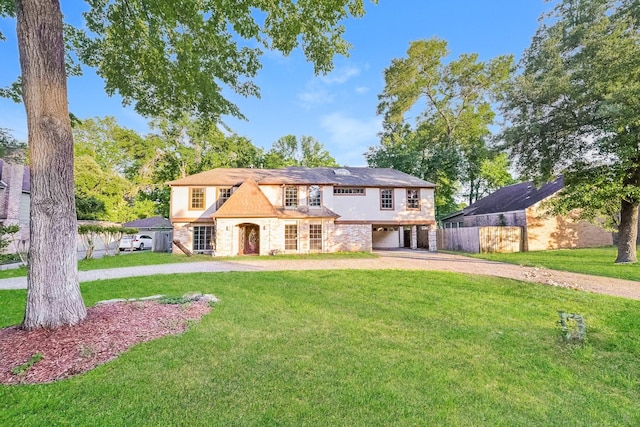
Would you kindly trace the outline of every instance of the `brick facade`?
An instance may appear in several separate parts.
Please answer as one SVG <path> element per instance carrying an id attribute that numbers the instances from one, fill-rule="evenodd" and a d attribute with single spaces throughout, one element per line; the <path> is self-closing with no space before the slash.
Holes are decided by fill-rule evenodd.
<path id="1" fill-rule="evenodd" d="M 370 224 L 339 224 L 331 223 L 327 228 L 327 244 L 328 248 L 327 252 L 370 252 L 372 249 L 372 229 Z"/>
<path id="2" fill-rule="evenodd" d="M 602 227 L 578 219 L 577 211 L 565 216 L 547 216 L 537 204 L 526 210 L 525 249 L 530 251 L 556 249 L 581 248 L 604 246 L 613 245 L 613 234 Z"/>

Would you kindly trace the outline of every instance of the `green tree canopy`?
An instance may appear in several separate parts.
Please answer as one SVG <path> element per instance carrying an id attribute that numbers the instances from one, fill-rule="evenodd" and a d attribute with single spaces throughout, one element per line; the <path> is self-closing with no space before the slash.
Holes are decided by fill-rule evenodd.
<path id="1" fill-rule="evenodd" d="M 70 72 L 65 67 L 65 58 L 71 57 L 65 46 L 72 45 L 81 62 L 95 67 L 104 80 L 107 94 L 121 94 L 125 104 L 133 104 L 136 111 L 146 116 L 180 118 L 185 114 L 216 124 L 224 114 L 243 116 L 238 108 L 223 96 L 223 89 L 229 89 L 245 96 L 258 95 L 258 88 L 252 80 L 261 66 L 259 59 L 263 49 L 278 50 L 286 55 L 299 46 L 319 73 L 330 71 L 335 54 L 347 54 L 349 46 L 344 37 L 343 19 L 364 15 L 364 0 L 299 0 L 220 2 L 149 0 L 85 0 L 90 8 L 84 14 L 86 29 L 68 27 L 65 33 L 59 0 L 0 0 L 0 17 L 16 16 L 22 80 L 21 95 L 25 106 L 29 131 L 30 161 L 32 166 L 31 221 L 30 250 L 27 302 L 23 327 L 30 329 L 74 324 L 85 318 L 86 310 L 79 291 L 75 250 L 76 216 L 74 191 L 73 142 L 68 106 L 66 79 Z M 49 265 L 59 266 L 53 273 Z M 9 89 L 4 94 L 16 94 Z"/>
<path id="2" fill-rule="evenodd" d="M 394 167 L 437 184 L 436 209 L 438 218 L 458 208 L 453 197 L 465 187 L 468 191 L 469 202 L 473 202 L 486 191 L 482 187 L 486 180 L 479 175 L 483 161 L 492 159 L 494 154 L 486 145 L 495 116 L 492 106 L 494 96 L 507 81 L 513 66 L 512 56 L 501 56 L 486 62 L 479 61 L 477 54 L 463 54 L 458 58 L 445 63 L 445 59 L 449 54 L 446 41 L 435 38 L 411 42 L 406 57 L 394 59 L 385 72 L 385 89 L 379 96 L 378 113 L 384 116 L 384 131 L 380 146 L 371 148 L 366 155 L 371 166 Z M 410 113 L 417 116 L 415 128 L 410 126 L 405 121 Z"/>
<path id="3" fill-rule="evenodd" d="M 338 166 L 337 162 L 324 147 L 321 143 L 311 136 L 303 136 L 299 139 L 293 135 L 286 135 L 273 143 L 272 147 L 264 156 L 262 167 L 267 168 L 278 168 L 291 166 L 319 167 L 324 166 L 333 167 Z"/>
<path id="4" fill-rule="evenodd" d="M 509 123 L 503 134 L 505 145 L 516 159 L 523 174 L 543 182 L 562 172 L 566 181 L 559 210 L 581 209 L 585 217 L 611 213 L 614 200 L 620 215 L 618 255 L 616 262 L 635 262 L 638 209 L 640 200 L 640 19 L 637 0 L 560 0 L 542 22 L 530 46 L 525 52 L 520 65 L 521 73 L 513 81 L 504 97 L 503 112 Z"/>
<path id="5" fill-rule="evenodd" d="M 222 94 L 225 86 L 244 96 L 259 96 L 259 89 L 252 80 L 261 67 L 260 58 L 264 50 L 277 50 L 287 55 L 298 46 L 313 64 L 316 73 L 326 73 L 332 69 L 334 54 L 347 55 L 350 46 L 343 38 L 344 28 L 341 22 L 349 16 L 359 17 L 364 14 L 363 0 L 298 0 L 223 2 L 203 2 L 195 0 L 182 0 L 178 8 L 173 1 L 128 0 L 124 1 L 86 0 L 92 8 L 84 14 L 88 31 L 78 29 L 69 33 L 79 58 L 85 63 L 97 68 L 98 74 L 105 79 L 107 94 L 119 93 L 127 104 L 134 104 L 135 110 L 146 116 L 165 116 L 176 119 L 186 112 L 208 121 L 216 122 L 224 115 L 243 117 L 241 111 Z"/>

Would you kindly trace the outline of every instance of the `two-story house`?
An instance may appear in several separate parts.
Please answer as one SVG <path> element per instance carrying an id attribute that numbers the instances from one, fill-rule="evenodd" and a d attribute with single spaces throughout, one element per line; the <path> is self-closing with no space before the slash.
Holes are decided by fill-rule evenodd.
<path id="1" fill-rule="evenodd" d="M 435 250 L 435 235 L 434 184 L 393 169 L 359 168 L 318 168 L 291 167 L 283 169 L 215 169 L 170 182 L 171 190 L 170 219 L 173 225 L 175 239 L 194 252 L 228 256 L 258 254 L 357 251 L 370 251 L 374 248 L 421 247 Z"/>

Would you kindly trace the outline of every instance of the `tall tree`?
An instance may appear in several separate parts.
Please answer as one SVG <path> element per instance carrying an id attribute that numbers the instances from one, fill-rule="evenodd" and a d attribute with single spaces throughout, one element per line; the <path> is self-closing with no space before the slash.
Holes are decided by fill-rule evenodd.
<path id="1" fill-rule="evenodd" d="M 198 119 L 185 116 L 177 120 L 157 119 L 152 122 L 153 135 L 147 137 L 155 140 L 157 159 L 154 179 L 156 183 L 164 182 L 214 168 L 223 167 L 255 167 L 260 161 L 263 152 L 256 147 L 246 138 L 233 134 L 227 135 L 218 128 Z"/>
<path id="2" fill-rule="evenodd" d="M 179 7 L 170 0 L 86 0 L 90 8 L 85 14 L 87 31 L 68 31 L 82 61 L 97 68 L 97 72 L 105 79 L 107 94 L 119 93 L 126 104 L 135 103 L 134 109 L 143 115 L 179 117 L 186 112 L 212 122 L 227 114 L 241 116 L 239 109 L 222 95 L 224 85 L 242 95 L 258 95 L 258 87 L 251 81 L 260 67 L 261 48 L 278 50 L 287 54 L 299 45 L 318 72 L 330 71 L 335 54 L 347 54 L 349 46 L 343 39 L 343 18 L 364 15 L 363 0 L 299 0 L 221 2 L 181 1 Z M 59 0 L 0 0 L 0 16 L 16 16 L 22 79 L 22 96 L 27 113 L 31 166 L 32 202 L 27 306 L 23 323 L 24 328 L 54 327 L 80 322 L 87 314 L 79 291 L 75 249 L 76 217 L 74 198 L 73 161 L 73 143 L 67 98 L 63 22 Z"/>
<path id="3" fill-rule="evenodd" d="M 565 184 L 560 205 L 564 210 L 580 208 L 585 216 L 610 213 L 612 200 L 616 202 L 620 215 L 617 263 L 637 261 L 636 244 L 640 190 L 640 63 L 640 10 L 636 0 L 560 0 L 542 22 L 530 46 L 525 52 L 520 65 L 521 71 L 505 94 L 503 110 L 509 125 L 503 134 L 506 145 L 518 160 L 522 172 L 542 182 L 560 173 L 564 174 Z"/>
<path id="4" fill-rule="evenodd" d="M 262 166 L 266 168 L 278 168 L 291 166 L 319 167 L 324 166 L 333 167 L 338 166 L 336 161 L 324 147 L 324 145 L 311 136 L 303 136 L 299 139 L 293 135 L 287 135 L 274 142 L 271 149 L 265 154 Z"/>
<path id="5" fill-rule="evenodd" d="M 449 54 L 446 41 L 435 38 L 411 42 L 405 58 L 394 59 L 385 72 L 385 89 L 379 96 L 378 114 L 384 115 L 385 132 L 381 146 L 370 150 L 368 156 L 371 161 L 379 165 L 380 158 L 392 159 L 391 152 L 398 150 L 405 153 L 406 159 L 417 165 L 419 176 L 437 184 L 439 194 L 436 209 L 439 217 L 457 208 L 452 196 L 464 185 L 469 188 L 472 199 L 479 182 L 478 178 L 481 162 L 489 157 L 490 151 L 486 147 L 486 140 L 490 134 L 489 126 L 494 122 L 495 115 L 491 104 L 494 96 L 507 81 L 513 66 L 512 56 L 501 56 L 486 62 L 479 61 L 477 54 L 465 54 L 445 64 L 445 59 Z M 398 125 L 404 123 L 407 115 L 412 113 L 417 115 L 415 130 L 398 139 Z"/>
<path id="6" fill-rule="evenodd" d="M 115 117 L 109 116 L 102 118 L 98 117 L 80 120 L 73 127 L 74 148 L 76 156 L 87 155 L 95 159 L 102 170 L 111 171 L 124 175 L 131 169 L 135 160 L 132 152 L 138 147 L 145 147 L 144 138 L 134 131 L 120 126 Z"/>
<path id="7" fill-rule="evenodd" d="M 27 300 L 23 327 L 28 329 L 78 323 L 86 317 L 86 310 L 79 290 L 75 239 L 77 231 L 74 189 L 73 161 L 74 157 L 71 125 L 68 109 L 62 17 L 58 1 L 17 0 L 16 4 L 17 14 L 17 29 L 22 81 L 22 97 L 26 109 L 30 151 L 31 203 L 29 263 Z"/>

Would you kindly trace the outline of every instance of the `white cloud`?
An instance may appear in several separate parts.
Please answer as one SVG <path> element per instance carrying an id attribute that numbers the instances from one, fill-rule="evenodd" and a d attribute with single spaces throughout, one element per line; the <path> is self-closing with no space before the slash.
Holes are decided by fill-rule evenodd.
<path id="1" fill-rule="evenodd" d="M 333 102 L 334 96 L 326 91 L 324 88 L 312 87 L 308 86 L 306 91 L 298 94 L 298 99 L 302 101 L 307 106 L 314 105 L 325 104 Z"/>
<path id="2" fill-rule="evenodd" d="M 363 156 L 370 146 L 374 146 L 378 144 L 379 140 L 378 134 L 382 129 L 382 119 L 377 117 L 362 120 L 357 118 L 347 116 L 339 111 L 325 116 L 321 118 L 321 125 L 324 130 L 328 132 L 330 141 L 330 152 L 335 155 L 336 160 L 341 164 L 345 164 L 353 166 L 360 166 L 366 163 Z"/>
<path id="3" fill-rule="evenodd" d="M 366 94 L 369 90 L 369 88 L 368 87 L 360 86 L 355 88 L 355 92 L 359 94 Z"/>
<path id="4" fill-rule="evenodd" d="M 342 84 L 351 78 L 356 76 L 360 74 L 360 69 L 356 67 L 352 66 L 349 66 L 336 69 L 328 75 L 321 77 L 321 80 L 326 84 Z"/>
<path id="5" fill-rule="evenodd" d="M 348 144 L 351 143 L 356 144 L 364 142 L 377 142 L 378 138 L 377 134 L 382 130 L 382 118 L 376 117 L 365 120 L 349 117 L 339 112 L 322 117 L 321 122 L 321 126 L 330 134 L 332 142 Z"/>

